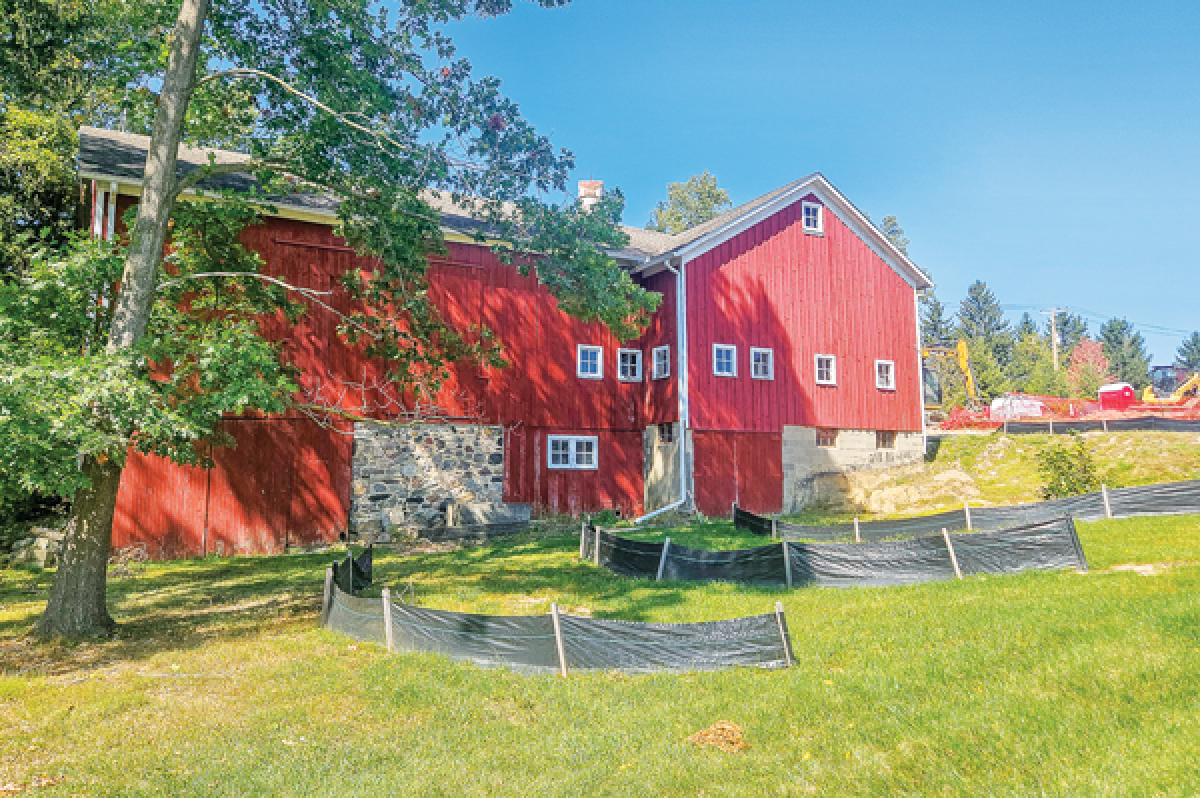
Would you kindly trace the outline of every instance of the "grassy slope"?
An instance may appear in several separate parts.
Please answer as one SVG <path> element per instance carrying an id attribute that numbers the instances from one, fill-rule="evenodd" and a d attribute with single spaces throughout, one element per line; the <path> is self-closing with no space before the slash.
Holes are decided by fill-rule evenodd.
<path id="1" fill-rule="evenodd" d="M 1052 442 L 1064 443 L 1066 436 L 989 434 L 946 436 L 921 467 L 858 475 L 868 493 L 887 491 L 892 501 L 875 501 L 878 517 L 925 514 L 960 507 L 966 498 L 974 505 L 1008 504 L 1037 501 L 1042 480 L 1037 470 L 1036 454 Z M 1103 481 L 1110 487 L 1123 487 L 1200 478 L 1200 435 L 1191 433 L 1122 432 L 1084 434 L 1084 438 L 1093 455 Z M 860 505 L 867 506 L 864 495 L 859 496 Z M 871 517 L 871 513 L 862 511 L 860 517 Z"/>
<path id="2" fill-rule="evenodd" d="M 22 637 L 44 601 L 50 576 L 0 571 L 0 650 L 8 675 L 0 679 L 0 785 L 44 776 L 65 778 L 37 794 L 353 795 L 805 795 L 810 794 L 1193 795 L 1200 787 L 1200 517 L 1173 517 L 1080 525 L 1093 573 L 1038 573 L 891 589 L 772 591 L 717 585 L 659 585 L 622 579 L 575 561 L 575 538 L 527 539 L 439 554 L 380 558 L 379 572 L 393 586 L 414 577 L 422 605 L 461 610 L 527 613 L 544 612 L 550 600 L 600 616 L 669 621 L 709 619 L 761 612 L 783 599 L 795 644 L 797 667 L 785 672 L 733 671 L 680 675 L 573 674 L 569 680 L 483 671 L 430 656 L 391 655 L 314 628 L 324 555 L 196 561 L 152 565 L 143 576 L 113 584 L 112 606 L 123 624 L 120 640 L 68 648 L 29 645 Z M 740 756 L 694 749 L 683 737 L 720 719 L 743 724 L 753 748 Z M 694 545 L 739 541 L 726 525 L 670 534 Z M 1186 563 L 1149 577 L 1109 568 L 1126 562 Z"/>

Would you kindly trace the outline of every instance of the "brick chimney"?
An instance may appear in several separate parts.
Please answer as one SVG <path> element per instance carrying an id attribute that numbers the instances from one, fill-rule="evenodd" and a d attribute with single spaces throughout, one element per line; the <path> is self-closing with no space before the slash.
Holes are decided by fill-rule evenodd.
<path id="1" fill-rule="evenodd" d="M 590 210 L 602 198 L 604 190 L 604 183 L 600 180 L 581 180 L 578 184 L 578 196 L 585 210 Z"/>

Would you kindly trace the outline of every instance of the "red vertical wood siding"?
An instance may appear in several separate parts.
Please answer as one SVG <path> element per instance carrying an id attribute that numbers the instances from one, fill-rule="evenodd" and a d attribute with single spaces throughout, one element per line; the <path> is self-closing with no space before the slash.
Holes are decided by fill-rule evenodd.
<path id="1" fill-rule="evenodd" d="M 636 517 L 643 513 L 642 434 L 635 431 L 515 427 L 505 430 L 504 501 L 531 503 L 537 512 L 556 512 L 574 515 L 604 509 L 618 510 L 623 517 Z M 590 435 L 598 438 L 598 470 L 549 469 L 546 438 L 552 434 L 569 434 Z"/>
<path id="2" fill-rule="evenodd" d="M 779 432 L 784 424 L 868 429 L 921 430 L 921 404 L 917 364 L 914 289 L 826 208 L 823 236 L 804 234 L 799 201 L 687 264 L 691 419 L 695 429 Z M 717 377 L 712 374 L 713 343 L 737 345 L 737 377 Z M 750 377 L 750 347 L 773 348 L 775 380 L 755 380 Z M 815 354 L 837 356 L 837 386 L 815 385 Z M 875 387 L 875 359 L 895 362 L 896 391 L 881 391 Z"/>
<path id="3" fill-rule="evenodd" d="M 115 549 L 144 543 L 148 555 L 154 559 L 174 559 L 204 555 L 204 533 L 207 505 L 209 473 L 202 468 L 176 465 L 161 457 L 131 452 L 122 475 L 114 517 L 112 543 Z"/>
<path id="4" fill-rule="evenodd" d="M 277 554 L 290 545 L 308 545 L 335 541 L 346 531 L 350 497 L 351 425 L 342 423 L 326 428 L 304 419 L 275 419 L 225 420 L 221 427 L 237 444 L 235 448 L 214 447 L 212 470 L 177 465 L 162 458 L 132 453 L 122 478 L 114 522 L 113 544 L 118 548 L 144 542 L 150 555 L 157 559 L 190 557 L 211 554 Z"/>
<path id="5" fill-rule="evenodd" d="M 701 431 L 693 432 L 695 460 L 695 500 L 698 511 L 713 517 L 729 517 L 732 504 L 736 502 L 741 507 L 755 513 L 776 513 L 782 510 L 783 494 L 782 433 L 752 433 Z"/>

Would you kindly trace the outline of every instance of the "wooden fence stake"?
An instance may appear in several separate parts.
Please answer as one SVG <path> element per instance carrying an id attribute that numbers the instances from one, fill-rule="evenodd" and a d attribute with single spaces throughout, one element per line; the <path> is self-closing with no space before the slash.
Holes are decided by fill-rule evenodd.
<path id="1" fill-rule="evenodd" d="M 781 636 L 785 657 L 785 661 L 788 668 L 792 667 L 792 661 L 785 617 L 782 602 L 777 601 L 775 605 L 775 611 L 777 623 Z"/>
<path id="2" fill-rule="evenodd" d="M 854 538 L 856 543 L 862 543 L 861 539 L 859 521 L 858 517 L 855 517 L 853 525 L 854 527 Z"/>
<path id="3" fill-rule="evenodd" d="M 656 581 L 661 581 L 662 578 L 670 544 L 670 538 L 668 537 L 664 540 L 664 545 L 660 555 L 660 562 L 658 566 L 656 577 Z"/>
<path id="4" fill-rule="evenodd" d="M 968 500 L 964 500 L 964 507 L 965 519 L 966 527 L 969 531 L 973 529 L 972 522 L 971 512 Z"/>
<path id="5" fill-rule="evenodd" d="M 1054 434 L 1054 430 L 1053 419 L 1049 419 L 1049 434 L 1053 435 Z"/>
<path id="6" fill-rule="evenodd" d="M 949 554 L 956 577 L 961 580 L 963 577 L 947 528 L 942 528 L 942 532 Z"/>
<path id="7" fill-rule="evenodd" d="M 792 570 L 790 560 L 790 554 L 786 537 L 781 543 L 784 558 L 786 585 L 789 589 L 793 587 L 793 581 Z"/>
<path id="8" fill-rule="evenodd" d="M 587 522 L 585 519 L 581 524 L 580 544 L 579 551 L 579 559 L 581 560 L 585 557 L 586 549 L 586 534 Z"/>
<path id="9" fill-rule="evenodd" d="M 1110 502 L 1109 494 L 1106 485 L 1102 483 L 1102 494 L 1106 518 L 1111 520 L 1113 517 Z"/>
<path id="10" fill-rule="evenodd" d="M 771 535 L 772 539 L 777 539 L 778 535 L 777 530 L 777 520 L 773 518 L 771 522 Z"/>
<path id="11" fill-rule="evenodd" d="M 737 501 L 731 502 L 731 520 L 736 520 L 737 505 Z"/>
<path id="12" fill-rule="evenodd" d="M 330 610 L 332 605 L 333 595 L 334 577 L 333 566 L 332 564 L 327 567 L 324 589 L 323 601 L 319 626 L 323 628 L 327 627 Z"/>
<path id="13" fill-rule="evenodd" d="M 390 590 L 385 587 L 382 591 L 383 614 L 386 649 L 389 652 L 394 652 L 394 645 L 392 621 L 391 597 Z"/>
<path id="14" fill-rule="evenodd" d="M 598 567 L 600 564 L 600 527 L 594 527 L 595 531 L 594 540 L 594 548 L 593 555 L 594 565 Z"/>
<path id="15" fill-rule="evenodd" d="M 1107 433 L 1109 432 L 1108 428 L 1107 419 L 1102 419 L 1103 430 L 1106 434 Z"/>
<path id="16" fill-rule="evenodd" d="M 566 659 L 564 642 L 561 627 L 557 603 L 551 603 L 551 615 L 555 635 L 557 652 L 560 670 L 560 676 L 564 678 L 568 676 L 568 668 Z"/>

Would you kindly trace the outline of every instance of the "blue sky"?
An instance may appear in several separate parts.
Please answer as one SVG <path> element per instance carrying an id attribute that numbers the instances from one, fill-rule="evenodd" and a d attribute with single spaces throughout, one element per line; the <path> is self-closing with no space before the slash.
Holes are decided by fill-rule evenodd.
<path id="1" fill-rule="evenodd" d="M 984 279 L 1014 316 L 1056 305 L 1087 312 L 1093 334 L 1103 319 L 1120 314 L 1139 326 L 1157 363 L 1171 361 L 1185 331 L 1200 329 L 1200 261 L 1195 244 L 1200 217 L 1200 2 L 710 2 L 706 0 L 576 0 L 565 9 L 547 10 L 525 3 L 508 17 L 459 23 L 449 29 L 478 74 L 495 74 L 529 120 L 577 156 L 578 178 L 595 177 L 622 189 L 627 199 L 625 223 L 643 227 L 669 183 L 708 169 L 738 204 L 818 170 L 874 219 L 895 214 L 907 233 L 910 256 L 933 276 L 941 299 L 955 307 L 972 280 Z"/>

